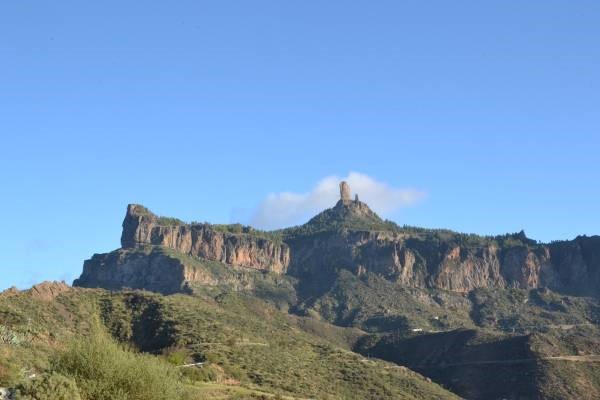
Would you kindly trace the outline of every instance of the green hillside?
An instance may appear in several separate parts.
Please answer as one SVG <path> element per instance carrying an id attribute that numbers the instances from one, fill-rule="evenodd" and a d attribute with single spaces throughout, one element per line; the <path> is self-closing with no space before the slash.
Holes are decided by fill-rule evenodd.
<path id="1" fill-rule="evenodd" d="M 27 386 L 28 375 L 53 374 L 76 384 L 83 399 L 101 399 L 119 392 L 122 399 L 268 398 L 371 399 L 424 399 L 455 398 L 452 394 L 412 371 L 384 362 L 365 358 L 348 350 L 363 333 L 356 329 L 339 328 L 326 323 L 288 315 L 269 303 L 244 293 L 222 292 L 213 297 L 208 294 L 163 296 L 146 292 L 110 292 L 99 289 L 67 289 L 53 298 L 41 298 L 33 292 L 7 293 L 0 295 L 0 323 L 4 332 L 14 335 L 14 340 L 3 340 L 0 346 L 0 386 L 19 386 L 24 393 L 32 388 Z M 172 389 L 170 395 L 161 389 L 145 397 L 128 393 L 127 388 L 134 388 L 156 379 L 160 375 L 164 376 L 164 386 Z M 182 364 L 203 362 L 202 367 L 177 368 Z M 119 388 L 106 387 L 105 379 L 116 380 Z M 111 368 L 103 369 L 106 363 L 113 365 L 121 378 L 117 379 Z"/>

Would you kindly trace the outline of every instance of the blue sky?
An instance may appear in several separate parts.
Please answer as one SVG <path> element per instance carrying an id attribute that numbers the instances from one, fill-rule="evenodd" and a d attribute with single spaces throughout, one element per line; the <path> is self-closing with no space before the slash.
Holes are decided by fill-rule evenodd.
<path id="1" fill-rule="evenodd" d="M 141 202 L 160 214 L 211 222 L 249 221 L 265 201 L 286 191 L 305 197 L 327 177 L 361 173 L 393 190 L 409 188 L 427 194 L 412 204 L 385 213 L 399 223 L 487 234 L 525 230 L 530 237 L 545 241 L 600 233 L 599 198 L 600 100 L 600 1 L 433 1 L 221 2 L 188 1 L 139 3 L 129 1 L 77 2 L 36 2 L 24 0 L 0 2 L 0 214 L 0 289 L 15 285 L 22 288 L 45 279 L 74 279 L 87 257 L 119 247 L 120 227 L 127 203 Z"/>

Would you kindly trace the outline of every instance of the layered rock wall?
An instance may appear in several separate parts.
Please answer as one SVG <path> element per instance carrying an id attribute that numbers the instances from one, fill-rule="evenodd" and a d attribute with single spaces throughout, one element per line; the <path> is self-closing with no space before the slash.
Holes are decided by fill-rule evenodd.
<path id="1" fill-rule="evenodd" d="M 182 292 L 188 292 L 187 283 L 196 280 L 201 281 L 201 276 L 192 281 L 186 275 L 190 270 L 180 260 L 165 255 L 159 252 L 140 252 L 133 250 L 117 250 L 110 253 L 102 254 L 94 254 L 91 259 L 85 261 L 80 278 L 75 280 L 73 286 L 93 288 L 102 288 L 110 290 L 118 290 L 126 288 L 133 289 L 142 289 L 167 294 Z M 209 280 L 204 283 L 211 283 Z"/>
<path id="2" fill-rule="evenodd" d="M 398 229 L 392 229 L 363 203 L 341 201 L 334 208 L 324 211 L 303 226 L 284 231 L 283 240 L 273 240 L 266 234 L 236 233 L 208 224 L 186 224 L 174 219 L 158 217 L 142 206 L 129 204 L 124 222 L 121 240 L 123 250 L 136 249 L 152 246 L 172 249 L 179 253 L 234 266 L 295 276 L 302 282 L 325 285 L 328 276 L 334 276 L 337 269 L 347 269 L 358 275 L 373 273 L 404 286 L 468 292 L 476 288 L 531 288 L 546 287 L 563 293 L 579 295 L 600 295 L 600 237 L 579 237 L 572 241 L 539 244 L 526 238 L 524 233 L 510 236 L 510 241 L 476 237 L 469 239 L 453 232 L 438 236 L 434 233 L 416 234 Z M 111 288 L 125 287 L 142 288 L 168 293 L 182 290 L 186 282 L 211 283 L 192 269 L 187 269 L 173 258 L 118 252 L 96 255 L 84 265 L 84 272 L 78 282 L 83 285 Z"/>
<path id="3" fill-rule="evenodd" d="M 493 244 L 482 246 L 469 246 L 409 237 L 405 235 L 386 232 L 342 231 L 301 238 L 288 242 L 292 250 L 290 273 L 299 276 L 340 268 L 348 269 L 358 274 L 372 272 L 405 286 L 442 289 L 451 291 L 466 292 L 476 288 L 531 288 L 546 287 L 566 293 L 584 295 L 600 295 L 600 237 L 580 237 L 572 241 L 555 243 L 548 245 L 516 245 L 500 247 Z"/>
<path id="4" fill-rule="evenodd" d="M 210 224 L 184 224 L 168 219 L 157 217 L 142 206 L 131 204 L 128 208 L 123 224 L 121 243 L 123 248 L 133 248 L 140 245 L 155 245 L 162 246 L 176 250 L 182 253 L 232 265 L 280 273 L 285 273 L 290 259 L 290 249 L 286 244 L 253 235 L 241 233 L 233 233 L 217 231 Z"/>

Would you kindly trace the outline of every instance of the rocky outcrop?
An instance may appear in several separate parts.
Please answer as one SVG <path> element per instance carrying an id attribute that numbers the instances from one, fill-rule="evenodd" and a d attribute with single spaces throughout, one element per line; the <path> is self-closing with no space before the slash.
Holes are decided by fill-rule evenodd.
<path id="1" fill-rule="evenodd" d="M 94 254 L 91 259 L 85 261 L 80 278 L 75 280 L 73 286 L 92 288 L 102 288 L 110 290 L 129 289 L 143 289 L 168 294 L 183 292 L 190 292 L 186 278 L 191 278 L 208 284 L 213 283 L 208 279 L 204 280 L 200 277 L 188 277 L 189 270 L 179 259 L 166 255 L 160 251 L 149 251 L 130 249 L 122 249 L 106 254 Z"/>
<path id="2" fill-rule="evenodd" d="M 10 297 L 18 295 L 20 292 L 20 290 L 13 286 L 7 289 L 2 292 L 0 292 L 0 296 Z"/>
<path id="3" fill-rule="evenodd" d="M 245 288 L 248 283 L 243 272 L 233 272 L 239 269 L 252 270 L 282 274 L 286 272 L 290 257 L 290 248 L 282 242 L 263 237 L 256 233 L 246 232 L 240 227 L 216 227 L 209 224 L 186 224 L 179 220 L 171 218 L 158 217 L 143 206 L 132 204 L 127 207 L 121 240 L 122 248 L 106 254 L 96 254 L 90 259 L 84 262 L 83 271 L 79 279 L 75 280 L 74 286 L 115 290 L 127 288 L 132 289 L 143 289 L 168 294 L 181 292 L 190 293 L 194 285 L 216 285 L 225 284 L 234 289 Z M 217 276 L 211 272 L 211 268 L 228 269 Z M 230 232 L 226 230 L 240 228 L 241 232 Z M 210 262 L 218 264 L 211 267 Z"/>
<path id="4" fill-rule="evenodd" d="M 39 284 L 34 285 L 26 292 L 32 297 L 44 301 L 52 301 L 61 294 L 68 291 L 73 289 L 63 281 L 58 282 L 56 281 L 46 281 Z"/>
<path id="5" fill-rule="evenodd" d="M 186 254 L 231 265 L 281 273 L 285 272 L 289 263 L 290 251 L 286 244 L 247 233 L 233 233 L 216 230 L 211 224 L 186 224 L 174 219 L 158 217 L 140 205 L 130 204 L 127 209 L 127 213 L 123 223 L 123 228 L 121 240 L 122 248 L 134 248 L 140 245 L 157 245 L 173 249 Z"/>
<path id="6" fill-rule="evenodd" d="M 198 287 L 219 286 L 228 290 L 250 290 L 254 288 L 256 279 L 261 279 L 263 273 L 252 269 L 231 266 L 217 262 L 199 259 L 194 257 L 182 255 L 177 252 L 157 246 L 140 246 L 135 248 L 125 249 L 119 249 L 109 253 L 93 255 L 91 259 L 85 261 L 81 277 L 75 280 L 74 286 L 90 288 L 102 288 L 110 290 L 147 290 L 167 295 L 177 293 L 193 293 Z"/>
<path id="7" fill-rule="evenodd" d="M 13 398 L 12 393 L 9 389 L 5 388 L 0 388 L 0 400 L 12 400 Z"/>
<path id="8" fill-rule="evenodd" d="M 347 182 L 343 181 L 341 182 L 340 183 L 340 197 L 342 202 L 349 202 L 351 199 L 351 192 L 350 187 Z"/>

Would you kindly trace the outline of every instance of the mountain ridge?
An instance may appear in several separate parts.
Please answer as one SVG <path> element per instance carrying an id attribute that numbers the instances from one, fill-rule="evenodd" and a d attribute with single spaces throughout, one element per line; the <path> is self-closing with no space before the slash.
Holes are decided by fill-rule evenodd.
<path id="1" fill-rule="evenodd" d="M 538 243 L 526 237 L 525 232 L 493 237 L 460 234 L 449 231 L 403 228 L 392 222 L 383 220 L 358 198 L 351 200 L 346 196 L 302 225 L 275 231 L 260 231 L 240 225 L 214 225 L 206 223 L 186 223 L 174 218 L 159 217 L 141 205 L 129 204 L 123 223 L 121 255 L 130 254 L 125 251 L 151 245 L 167 248 L 183 254 L 240 268 L 290 275 L 306 283 L 306 287 L 316 287 L 313 283 L 341 268 L 360 275 L 368 271 L 379 275 L 399 285 L 422 288 L 433 288 L 465 293 L 478 288 L 519 288 L 528 289 L 545 287 L 567 294 L 599 296 L 600 292 L 600 236 L 580 236 L 570 241 L 559 241 L 548 244 Z M 117 288 L 121 277 L 123 286 L 162 291 L 151 281 L 146 288 L 143 281 L 132 282 L 131 277 L 147 276 L 152 268 L 160 275 L 160 266 L 170 262 L 148 261 L 146 267 L 132 262 L 132 258 L 95 255 L 92 259 L 85 261 L 83 275 L 73 283 L 83 286 Z M 181 273 L 176 273 L 181 281 L 172 285 L 168 292 L 188 286 L 196 280 L 203 281 L 183 265 Z"/>

